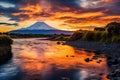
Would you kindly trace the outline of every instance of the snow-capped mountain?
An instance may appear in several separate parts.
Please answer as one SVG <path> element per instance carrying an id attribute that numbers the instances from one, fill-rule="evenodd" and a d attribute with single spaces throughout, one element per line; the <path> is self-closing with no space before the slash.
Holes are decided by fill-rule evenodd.
<path id="1" fill-rule="evenodd" d="M 55 30 L 57 29 L 53 28 L 44 22 L 37 22 L 35 23 L 29 27 L 25 28 L 20 29 L 22 30 Z"/>
<path id="2" fill-rule="evenodd" d="M 19 30 L 15 30 L 8 32 L 8 33 L 12 34 L 10 33 L 15 34 L 45 34 L 43 35 L 52 34 L 73 34 L 73 32 L 71 31 L 66 31 L 60 30 L 53 28 L 47 24 L 43 22 L 36 22 L 36 23 L 30 26 L 30 27 L 18 29 Z"/>

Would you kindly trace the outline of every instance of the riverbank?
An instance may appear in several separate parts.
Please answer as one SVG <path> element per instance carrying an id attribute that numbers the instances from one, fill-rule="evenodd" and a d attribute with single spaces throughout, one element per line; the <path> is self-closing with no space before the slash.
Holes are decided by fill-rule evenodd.
<path id="1" fill-rule="evenodd" d="M 107 57 L 107 61 L 108 67 L 112 70 L 111 73 L 109 73 L 107 77 L 111 80 L 116 80 L 114 79 L 119 80 L 120 78 L 120 43 L 106 43 L 91 41 L 86 41 L 78 40 L 76 41 L 70 41 L 66 42 L 67 44 L 75 47 L 88 50 L 93 51 L 102 52 L 100 53 L 105 53 L 106 57 Z"/>
<path id="2" fill-rule="evenodd" d="M 0 35 L 0 65 L 5 63 L 12 58 L 12 54 L 11 49 L 12 51 L 11 47 L 11 43 L 12 45 L 13 41 L 9 36 L 5 35 Z"/>
<path id="3" fill-rule="evenodd" d="M 88 50 L 94 50 L 103 52 L 108 56 L 113 56 L 111 57 L 116 58 L 120 57 L 120 53 L 119 55 L 120 51 L 120 43 L 106 43 L 91 41 L 86 41 L 79 40 L 75 41 L 67 41 L 67 45 L 68 44 L 75 47 L 80 48 L 84 48 Z"/>
<path id="4" fill-rule="evenodd" d="M 0 65 L 4 64 L 5 63 L 12 58 L 11 46 L 5 45 L 1 45 L 0 48 Z"/>

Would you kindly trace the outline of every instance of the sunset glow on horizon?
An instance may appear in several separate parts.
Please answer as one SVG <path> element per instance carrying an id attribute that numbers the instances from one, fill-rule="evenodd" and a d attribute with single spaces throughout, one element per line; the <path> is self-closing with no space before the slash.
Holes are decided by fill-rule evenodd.
<path id="1" fill-rule="evenodd" d="M 33 24 L 36 22 L 44 22 L 52 27 L 57 29 L 64 30 L 73 31 L 81 29 L 85 29 L 89 30 L 94 28 L 95 27 L 103 27 L 107 24 L 111 22 L 120 22 L 120 0 L 16 0 L 0 0 L 0 32 L 6 32 L 12 30 L 14 30 L 31 26 Z"/>

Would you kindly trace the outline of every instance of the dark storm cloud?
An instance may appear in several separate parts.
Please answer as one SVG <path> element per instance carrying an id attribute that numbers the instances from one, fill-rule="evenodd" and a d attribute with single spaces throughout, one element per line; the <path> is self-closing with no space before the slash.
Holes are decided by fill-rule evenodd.
<path id="1" fill-rule="evenodd" d="M 69 20 L 64 21 L 66 22 L 64 23 L 70 23 L 74 24 L 83 22 L 88 21 L 88 18 L 73 18 Z M 89 17 L 89 21 L 94 19 L 96 18 Z"/>
<path id="2" fill-rule="evenodd" d="M 72 6 L 71 7 L 77 6 L 76 5 L 75 1 L 77 0 L 21 0 L 20 4 L 21 3 L 23 5 L 29 4 L 33 5 L 43 2 L 41 1 L 45 1 L 48 2 L 52 4 L 52 6 L 58 6 L 56 5 L 65 6 L 70 6 L 68 7 Z"/>
<path id="3" fill-rule="evenodd" d="M 46 17 L 50 17 L 54 15 L 53 14 L 43 12 L 41 13 L 40 13 L 32 14 L 37 17 L 38 16 Z"/>
<path id="4" fill-rule="evenodd" d="M 15 13 L 24 12 L 26 11 L 20 10 L 17 8 L 4 8 L 0 7 L 0 14 L 3 16 L 9 17 L 11 21 L 14 21 L 18 22 L 20 17 L 13 16 L 12 14 Z M 22 14 L 21 17 L 23 17 Z M 27 15 L 26 14 L 26 16 L 27 16 Z M 24 18 L 25 18 L 25 17 L 24 16 Z"/>
<path id="5" fill-rule="evenodd" d="M 75 2 L 77 0 L 49 0 L 52 4 L 56 4 L 61 6 L 61 7 L 65 6 L 72 7 L 77 7 L 77 6 Z"/>
<path id="6" fill-rule="evenodd" d="M 22 0 L 0 0 L 0 2 L 4 2 L 16 4 L 20 2 Z"/>
<path id="7" fill-rule="evenodd" d="M 0 21 L 0 25 L 5 25 L 10 26 L 14 25 L 12 26 L 18 26 L 18 24 L 16 23 L 10 24 L 12 23 L 1 23 Z"/>
<path id="8" fill-rule="evenodd" d="M 20 0 L 20 4 L 23 5 L 31 4 L 32 5 L 36 5 L 34 4 L 41 3 L 39 2 L 43 0 L 41 0 Z"/>
<path id="9" fill-rule="evenodd" d="M 55 18 L 58 19 L 73 19 L 75 17 L 67 16 L 63 16 L 65 17 Z"/>
<path id="10" fill-rule="evenodd" d="M 111 3 L 112 6 L 105 8 L 108 9 L 103 12 L 107 15 L 120 15 L 120 1 L 115 2 Z"/>
<path id="11" fill-rule="evenodd" d="M 12 13 L 19 12 L 21 11 L 17 8 L 6 8 L 0 7 L 0 12 L 3 13 Z"/>
<path id="12" fill-rule="evenodd" d="M 9 17 L 11 21 L 15 21 L 18 22 L 20 17 L 17 17 L 12 15 L 13 13 L 26 12 L 25 10 L 21 10 L 19 9 L 20 7 L 18 6 L 22 5 L 20 3 L 21 0 L 0 0 L 0 3 L 5 5 L 8 6 L 8 7 L 0 6 L 0 15 L 4 16 Z M 10 5 L 14 5 L 14 7 L 9 7 L 9 4 Z M 11 24 L 5 24 L 8 25 L 13 25 Z M 21 17 L 23 17 L 22 14 Z M 12 24 L 15 25 L 17 24 Z M 24 18 L 25 18 L 25 17 L 24 16 Z"/>
<path id="13" fill-rule="evenodd" d="M 54 16 L 55 11 L 56 12 L 60 12 L 60 13 L 64 12 L 68 12 L 78 14 L 86 13 L 91 12 L 99 12 L 99 11 L 104 13 L 106 15 L 119 15 L 120 13 L 120 2 L 119 0 L 115 0 L 115 1 L 110 0 L 107 2 L 104 1 L 106 0 L 86 0 L 86 3 L 89 2 L 99 1 L 100 2 L 96 5 L 91 5 L 95 7 L 91 8 L 82 7 L 75 2 L 79 0 L 76 0 L 0 0 L 0 2 L 5 2 L 10 3 L 16 5 L 16 7 L 12 8 L 6 8 L 0 7 L 0 13 L 8 16 L 11 17 L 11 20 L 19 21 L 21 17 L 22 18 L 29 19 L 29 15 L 31 14 L 27 15 L 29 14 L 23 14 L 20 12 L 25 12 L 29 13 L 29 11 L 27 10 L 21 10 L 21 8 L 26 7 L 28 5 L 33 5 L 33 6 L 37 4 L 39 4 L 41 7 L 41 2 L 44 1 L 50 5 L 48 6 L 52 6 L 51 7 L 49 12 L 43 12 L 32 14 L 33 18 L 35 15 L 35 17 L 39 16 L 46 17 Z M 74 16 L 68 17 L 63 17 L 65 16 L 61 17 L 60 18 L 60 19 L 64 19 L 68 18 L 66 19 L 72 20 L 67 22 L 73 22 L 74 18 L 73 21 L 71 17 L 75 17 Z M 21 13 L 21 14 L 16 16 L 12 15 L 14 13 Z M 79 22 L 77 21 L 81 21 L 84 19 L 81 19 L 77 20 L 79 19 L 75 20 L 75 21 Z M 78 1 L 80 1 L 81 4 L 83 2 L 80 0 Z M 45 6 L 47 6 L 46 4 Z M 95 18 L 96 20 L 96 17 Z"/>
<path id="14" fill-rule="evenodd" d="M 106 7 L 103 7 L 90 9 L 86 9 L 82 8 L 76 4 L 76 1 L 78 0 L 45 0 L 45 1 L 50 3 L 52 7 L 52 11 L 60 11 L 58 12 L 63 11 L 63 12 L 66 11 L 70 11 L 68 12 L 72 11 L 76 11 L 76 13 L 87 12 L 92 11 L 90 12 L 94 11 L 92 12 L 104 10 L 106 9 Z M 19 6 L 19 8 L 13 9 L 7 9 L 9 10 L 5 9 L 1 9 L 0 7 L 0 11 L 11 12 L 12 13 L 13 11 L 13 13 L 19 10 L 16 9 L 18 9 L 24 5 L 24 7 L 29 4 L 33 5 L 37 4 L 41 4 L 39 3 L 43 0 L 0 0 L 0 2 L 3 2 L 12 3 L 18 6 Z M 115 14 L 114 11 L 117 12 L 120 10 L 118 9 L 120 6 L 120 1 L 116 1 L 118 2 L 108 3 L 108 5 L 114 5 L 114 9 L 109 10 L 108 12 L 106 11 L 105 13 L 110 13 L 110 12 Z M 64 10 L 64 6 L 65 7 L 71 8 L 68 10 Z M 98 5 L 102 5 L 104 3 L 102 2 Z M 98 1 L 96 0 L 89 0 L 92 1 Z M 107 7 L 107 9 L 108 8 L 110 7 Z"/>
<path id="15" fill-rule="evenodd" d="M 29 4 L 30 5 L 34 5 L 38 4 L 46 6 L 48 6 L 48 4 L 51 5 L 51 11 L 54 12 L 64 12 L 69 11 L 69 12 L 72 10 L 66 10 L 63 8 L 67 7 L 72 9 L 76 8 L 78 8 L 78 4 L 77 6 L 75 1 L 78 1 L 76 0 L 22 0 L 19 2 L 21 7 L 23 7 L 24 5 L 24 7 Z M 43 2 L 44 2 L 44 3 L 43 4 Z M 45 5 L 45 3 L 46 3 L 46 4 Z M 80 8 L 80 7 L 79 6 L 79 8 Z M 77 9 L 75 9 L 75 10 L 76 10 Z"/>
<path id="16" fill-rule="evenodd" d="M 16 17 L 12 16 L 12 13 L 17 13 L 22 11 L 20 10 L 19 9 L 18 4 L 20 0 L 0 0 L 0 5 L 1 3 L 0 8 L 0 15 L 5 16 L 10 18 L 10 20 L 14 21 L 18 21 L 18 18 L 14 18 Z M 6 23 L 2 23 L 0 24 L 11 25 L 16 25 L 17 27 L 17 24 L 10 24 L 8 23 L 4 24 Z M 11 6 L 12 4 L 12 8 Z M 6 6 L 7 6 L 7 7 L 6 8 Z"/>

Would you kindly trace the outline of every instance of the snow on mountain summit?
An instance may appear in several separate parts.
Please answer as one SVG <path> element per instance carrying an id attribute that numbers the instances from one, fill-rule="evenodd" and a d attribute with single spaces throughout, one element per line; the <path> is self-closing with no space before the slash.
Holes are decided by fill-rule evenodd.
<path id="1" fill-rule="evenodd" d="M 35 23 L 29 27 L 21 29 L 24 30 L 55 30 L 57 29 L 53 28 L 44 22 L 37 22 Z"/>

